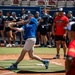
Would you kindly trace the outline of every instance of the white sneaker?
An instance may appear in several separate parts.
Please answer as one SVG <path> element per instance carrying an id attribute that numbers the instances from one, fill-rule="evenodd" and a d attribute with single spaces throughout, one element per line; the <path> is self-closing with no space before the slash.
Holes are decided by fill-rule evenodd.
<path id="1" fill-rule="evenodd" d="M 47 45 L 48 49 L 49 48 L 53 47 L 51 45 Z"/>
<path id="2" fill-rule="evenodd" d="M 11 44 L 7 44 L 6 47 L 12 47 L 12 45 Z"/>
<path id="3" fill-rule="evenodd" d="M 11 45 L 14 47 L 17 45 L 13 44 Z"/>

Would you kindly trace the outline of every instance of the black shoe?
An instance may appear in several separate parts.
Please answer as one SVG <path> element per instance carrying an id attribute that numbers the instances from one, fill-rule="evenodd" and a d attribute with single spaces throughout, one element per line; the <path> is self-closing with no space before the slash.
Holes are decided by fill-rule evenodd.
<path id="1" fill-rule="evenodd" d="M 42 45 L 41 43 L 39 47 L 44 47 L 43 43 Z"/>
<path id="2" fill-rule="evenodd" d="M 47 47 L 47 45 L 44 45 L 44 47 Z"/>
<path id="3" fill-rule="evenodd" d="M 4 43 L 4 47 L 6 47 L 6 45 L 8 44 Z"/>
<path id="4" fill-rule="evenodd" d="M 11 70 L 17 70 L 17 65 L 14 64 L 10 66 L 6 69 Z"/>
<path id="5" fill-rule="evenodd" d="M 56 55 L 53 59 L 59 59 L 60 57 L 60 55 Z"/>

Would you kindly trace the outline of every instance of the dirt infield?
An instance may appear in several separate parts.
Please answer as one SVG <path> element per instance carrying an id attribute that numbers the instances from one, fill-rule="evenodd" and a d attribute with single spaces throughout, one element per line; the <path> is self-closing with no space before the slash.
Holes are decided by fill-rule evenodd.
<path id="1" fill-rule="evenodd" d="M 24 74 L 19 73 L 15 73 L 11 71 L 7 70 L 3 70 L 0 66 L 0 75 L 65 75 L 65 73 L 22 73 Z M 64 61 L 62 54 L 60 59 L 51 59 L 55 56 L 53 55 L 37 55 L 44 59 L 46 59 L 50 60 L 51 63 L 53 63 L 64 66 L 64 65 L 65 59 Z M 20 56 L 16 54 L 17 55 L 0 55 L 0 60 L 5 60 L 12 59 L 16 59 Z M 27 54 L 24 59 L 29 60 L 30 60 L 29 56 Z"/>

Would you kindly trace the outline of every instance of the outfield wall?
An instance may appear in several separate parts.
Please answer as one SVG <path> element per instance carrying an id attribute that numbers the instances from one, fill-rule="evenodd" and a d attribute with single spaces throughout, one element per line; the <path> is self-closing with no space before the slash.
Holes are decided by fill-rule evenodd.
<path id="1" fill-rule="evenodd" d="M 35 14 L 36 11 L 39 11 L 41 15 L 41 7 L 29 7 L 17 6 L 0 6 L 0 9 L 3 10 L 3 13 L 5 16 L 7 11 L 16 12 L 17 16 L 20 16 L 22 8 L 24 8 L 26 10 L 26 14 L 28 10 L 32 12 L 31 13 Z"/>
<path id="2" fill-rule="evenodd" d="M 14 10 L 17 14 L 17 16 L 20 16 L 21 12 L 21 9 L 24 8 L 25 8 L 26 12 L 29 10 L 30 10 L 32 14 L 35 14 L 36 11 L 39 11 L 41 16 L 42 12 L 41 13 L 42 9 L 41 7 L 29 7 L 17 6 L 0 6 L 0 10 L 1 8 L 3 10 L 3 14 L 6 15 L 6 12 L 9 11 L 13 12 Z M 65 7 L 63 8 L 66 13 L 69 11 L 73 11 L 74 17 L 75 15 L 75 7 L 66 7 L 68 8 Z M 56 10 L 51 10 L 50 13 L 53 17 L 54 12 L 58 11 L 57 10 L 56 8 Z"/>

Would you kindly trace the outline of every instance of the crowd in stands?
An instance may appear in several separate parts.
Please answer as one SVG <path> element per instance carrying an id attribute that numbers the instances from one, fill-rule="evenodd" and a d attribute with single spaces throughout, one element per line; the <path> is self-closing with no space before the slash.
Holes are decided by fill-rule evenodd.
<path id="1" fill-rule="evenodd" d="M 16 22 L 24 20 L 27 20 L 28 19 L 28 15 L 31 14 L 31 11 L 28 11 L 27 14 L 25 10 L 23 7 L 21 14 L 21 15 L 19 18 L 16 14 L 16 12 L 12 12 L 8 11 L 5 16 L 4 14 L 3 16 L 3 12 L 4 11 L 0 10 L 0 31 L 1 37 L 3 40 L 4 46 L 9 47 L 15 46 L 19 44 L 21 46 L 22 46 L 24 41 L 23 40 L 23 35 L 24 35 L 22 31 L 21 33 L 11 29 L 12 28 L 8 27 L 8 22 Z M 51 16 L 50 14 L 50 10 L 48 9 L 45 10 L 44 8 L 42 11 L 42 16 L 40 16 L 40 14 L 37 10 L 35 14 L 33 14 L 35 18 L 36 18 L 38 22 L 37 33 L 36 32 L 37 38 L 36 45 L 38 45 L 40 47 L 55 47 L 56 46 L 55 39 L 55 38 L 52 32 L 52 28 L 54 21 L 55 17 L 59 16 L 58 15 L 58 11 L 53 14 L 55 15 Z M 63 12 L 64 15 L 68 18 L 70 22 L 73 21 L 75 21 L 75 17 L 73 16 L 73 12 L 72 11 L 68 11 L 68 13 Z M 23 26 L 24 25 L 16 25 L 13 27 L 19 27 L 19 28 Z M 16 42 L 18 38 L 20 39 L 19 40 L 19 43 L 16 43 Z M 68 44 L 68 42 L 70 41 L 66 40 L 66 44 Z M 0 40 L 0 46 L 2 42 Z M 65 38 L 68 39 L 68 37 Z M 6 37 L 5 36 L 6 33 Z M 17 39 L 17 35 L 18 37 Z M 5 38 L 7 37 L 7 39 Z"/>

